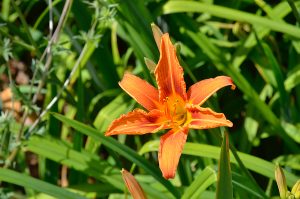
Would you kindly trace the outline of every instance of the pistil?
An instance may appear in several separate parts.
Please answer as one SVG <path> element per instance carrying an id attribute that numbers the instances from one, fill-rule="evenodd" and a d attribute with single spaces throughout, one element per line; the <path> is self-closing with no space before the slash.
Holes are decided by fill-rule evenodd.
<path id="1" fill-rule="evenodd" d="M 169 120 L 171 123 L 170 125 L 174 126 L 179 126 L 185 123 L 187 116 L 187 112 L 185 107 L 185 103 L 183 99 L 182 100 L 180 96 L 169 96 L 171 97 L 166 97 L 163 102 L 164 102 L 164 111 L 166 116 Z"/>

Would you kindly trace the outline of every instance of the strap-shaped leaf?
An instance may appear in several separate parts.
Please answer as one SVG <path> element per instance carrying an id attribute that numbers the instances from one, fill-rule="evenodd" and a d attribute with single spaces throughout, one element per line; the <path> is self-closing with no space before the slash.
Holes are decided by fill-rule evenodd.
<path id="1" fill-rule="evenodd" d="M 232 179 L 231 172 L 230 161 L 229 146 L 229 142 L 228 133 L 226 132 L 225 131 L 221 149 L 219 164 L 219 167 L 217 184 L 216 199 L 233 199 Z"/>
<path id="2" fill-rule="evenodd" d="M 85 199 L 85 197 L 79 195 L 71 192 L 67 190 L 51 184 L 43 181 L 18 172 L 16 172 L 12 170 L 0 168 L 0 177 L 1 181 L 8 182 L 17 185 L 36 190 L 37 191 L 50 195 L 57 198 L 72 199 Z"/>

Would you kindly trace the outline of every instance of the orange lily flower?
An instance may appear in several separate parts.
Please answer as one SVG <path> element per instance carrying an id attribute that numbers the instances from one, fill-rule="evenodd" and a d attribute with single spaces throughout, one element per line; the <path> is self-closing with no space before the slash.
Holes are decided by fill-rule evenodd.
<path id="1" fill-rule="evenodd" d="M 139 135 L 149 133 L 155 133 L 163 129 L 170 129 L 166 134 L 161 137 L 158 155 L 159 166 L 165 179 L 174 178 L 177 167 L 182 150 L 187 138 L 188 129 L 205 129 L 223 126 L 232 127 L 232 122 L 226 119 L 223 113 L 217 113 L 208 108 L 200 107 L 204 102 L 219 89 L 225 86 L 231 86 L 233 90 L 235 87 L 230 77 L 224 76 L 219 76 L 215 78 L 207 79 L 200 81 L 189 88 L 187 92 L 183 74 L 183 70 L 178 61 L 175 48 L 171 42 L 168 33 L 162 35 L 159 43 L 160 47 L 160 58 L 154 72 L 157 81 L 158 89 L 138 77 L 128 73 L 125 74 L 121 82 L 119 82 L 120 87 L 145 108 L 148 112 L 140 109 L 136 109 L 126 115 L 122 115 L 119 119 L 114 120 L 104 135 L 108 136 L 120 134 Z"/>

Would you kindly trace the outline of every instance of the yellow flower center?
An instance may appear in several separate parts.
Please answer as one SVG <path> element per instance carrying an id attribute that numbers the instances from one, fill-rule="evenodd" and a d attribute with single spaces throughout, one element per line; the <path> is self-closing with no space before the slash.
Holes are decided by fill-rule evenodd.
<path id="1" fill-rule="evenodd" d="M 166 97 L 164 101 L 164 109 L 166 117 L 168 118 L 171 123 L 170 125 L 174 125 L 179 126 L 185 123 L 187 119 L 187 111 L 185 107 L 185 101 L 179 96 L 168 96 L 170 97 Z"/>

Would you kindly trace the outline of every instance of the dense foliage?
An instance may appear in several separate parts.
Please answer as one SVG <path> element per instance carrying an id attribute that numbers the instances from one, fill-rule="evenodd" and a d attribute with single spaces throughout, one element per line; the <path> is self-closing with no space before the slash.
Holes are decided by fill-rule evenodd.
<path id="1" fill-rule="evenodd" d="M 54 0 L 2 0 L 0 19 L 0 104 L 1 108 L 0 125 L 0 198 L 122 198 L 128 196 L 120 171 L 124 168 L 132 172 L 146 194 L 150 198 L 228 198 L 233 192 L 233 198 L 279 198 L 279 192 L 275 180 L 275 164 L 281 165 L 285 174 L 287 186 L 291 189 L 298 179 L 300 164 L 300 18 L 300 1 L 292 0 L 283 1 L 243 0 L 214 1 L 140 0 Z M 157 150 L 162 132 L 138 136 L 122 135 L 111 137 L 103 136 L 110 123 L 121 115 L 141 106 L 123 91 L 118 84 L 125 72 L 130 72 L 155 85 L 154 76 L 145 63 L 144 56 L 158 63 L 159 53 L 151 29 L 153 21 L 164 32 L 168 32 L 177 49 L 180 63 L 184 70 L 184 79 L 188 87 L 201 80 L 222 75 L 230 76 L 237 88 L 233 91 L 226 87 L 210 98 L 204 105 L 224 114 L 233 124 L 232 128 L 225 127 L 203 130 L 190 130 L 178 167 L 175 179 L 169 180 L 164 179 L 158 166 Z M 225 138 L 228 132 L 230 144 Z M 232 153 L 228 154 L 228 147 Z"/>

